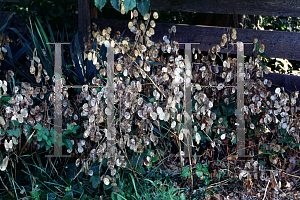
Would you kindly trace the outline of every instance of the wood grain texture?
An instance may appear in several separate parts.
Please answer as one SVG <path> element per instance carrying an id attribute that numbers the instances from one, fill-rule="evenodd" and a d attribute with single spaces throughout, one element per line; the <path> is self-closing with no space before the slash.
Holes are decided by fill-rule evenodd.
<path id="1" fill-rule="evenodd" d="M 78 23 L 79 31 L 83 34 L 79 36 L 79 40 L 81 48 L 82 50 L 83 48 L 83 37 L 87 38 L 88 36 L 88 27 L 91 26 L 91 21 L 90 4 L 90 0 L 78 0 Z"/>
<path id="2" fill-rule="evenodd" d="M 275 31 L 265 31 L 249 29 L 237 29 L 237 41 L 241 41 L 245 43 L 253 43 L 254 38 L 258 38 L 259 43 L 264 44 L 267 57 L 285 58 L 291 60 L 300 60 L 300 33 L 291 32 Z M 202 51 L 208 51 L 213 45 L 220 44 L 222 36 L 222 34 L 227 33 L 227 28 L 221 27 L 215 27 L 192 25 L 176 25 L 177 31 L 175 35 L 171 34 L 170 40 L 175 40 L 181 43 L 186 43 L 184 42 L 193 43 L 201 43 L 199 46 Z M 127 20 L 119 20 L 97 19 L 92 19 L 92 22 L 95 22 L 102 29 L 110 26 L 113 31 L 121 31 L 125 30 L 124 36 L 127 36 L 133 39 L 134 34 L 130 32 L 127 26 L 128 22 Z M 157 23 L 155 29 L 155 35 L 151 38 L 156 42 L 162 39 L 164 35 L 169 35 L 168 30 L 174 24 L 164 23 Z M 252 55 L 253 45 L 251 44 L 245 44 L 245 55 Z M 228 51 L 222 48 L 221 53 L 225 53 Z M 232 54 L 236 54 L 236 49 L 231 51 Z M 197 44 L 193 46 L 197 48 Z M 183 45 L 179 48 L 184 48 Z"/>
<path id="3" fill-rule="evenodd" d="M 266 74 L 264 77 L 272 81 L 273 86 L 270 89 L 273 93 L 277 87 L 284 87 L 286 91 L 290 92 L 299 91 L 300 91 L 300 76 L 290 75 L 274 73 L 268 73 L 270 74 Z"/>
<path id="4" fill-rule="evenodd" d="M 247 0 L 249 1 L 243 0 L 151 0 L 151 6 L 150 4 L 152 10 L 165 11 L 193 12 L 202 13 L 210 13 L 233 14 L 241 14 L 256 15 L 277 16 L 296 17 L 300 16 L 300 1 L 298 0 Z"/>

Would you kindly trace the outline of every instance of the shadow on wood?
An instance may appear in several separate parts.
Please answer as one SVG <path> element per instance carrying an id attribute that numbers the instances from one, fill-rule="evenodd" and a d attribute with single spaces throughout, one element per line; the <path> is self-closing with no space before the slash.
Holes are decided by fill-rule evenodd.
<path id="1" fill-rule="evenodd" d="M 293 60 L 300 60 L 300 50 L 299 46 L 300 40 L 300 33 L 292 32 L 270 31 L 265 31 L 249 29 L 243 29 L 237 28 L 237 41 L 241 41 L 245 43 L 252 43 L 255 37 L 257 38 L 259 43 L 261 43 L 265 45 L 266 56 L 268 57 L 283 58 Z M 208 51 L 213 45 L 220 44 L 222 36 L 222 34 L 227 33 L 228 28 L 222 27 L 215 27 L 195 25 L 191 25 L 177 24 L 176 27 L 177 31 L 175 35 L 172 34 L 170 39 L 175 40 L 181 43 L 201 43 L 199 47 L 203 51 Z M 134 38 L 134 34 L 130 32 L 127 25 L 129 21 L 125 20 L 97 19 L 92 19 L 92 22 L 94 22 L 102 29 L 107 27 L 111 27 L 113 32 L 117 31 L 121 31 L 125 30 L 124 36 L 128 36 L 132 39 Z M 167 23 L 157 23 L 154 29 L 156 34 L 151 37 L 156 42 L 162 39 L 164 35 L 168 35 L 168 29 L 175 24 Z M 245 45 L 245 55 L 252 56 L 253 45 Z M 220 53 L 226 53 L 228 49 L 223 49 Z M 234 50 L 230 53 L 235 54 L 236 50 Z"/>

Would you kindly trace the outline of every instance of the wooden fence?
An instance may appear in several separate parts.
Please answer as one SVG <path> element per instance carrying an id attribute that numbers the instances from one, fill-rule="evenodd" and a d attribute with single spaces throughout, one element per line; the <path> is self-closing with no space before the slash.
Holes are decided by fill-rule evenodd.
<path id="1" fill-rule="evenodd" d="M 187 0 L 183 1 L 177 0 L 151 0 L 151 10 L 164 11 L 194 12 L 205 13 L 240 14 L 262 15 L 273 16 L 300 16 L 300 1 L 290 0 L 285 1 L 265 0 L 244 1 L 236 0 L 212 0 L 208 1 L 202 0 Z M 299 46 L 300 38 L 300 33 L 294 32 L 269 31 L 246 29 L 238 28 L 237 31 L 237 36 L 239 41 L 248 42 L 252 42 L 254 38 L 258 38 L 261 43 L 265 45 L 266 52 L 268 57 L 286 58 L 287 59 L 300 61 L 300 50 Z M 212 27 L 193 25 L 177 25 L 177 32 L 174 39 L 181 43 L 186 42 L 196 43 L 201 41 L 201 49 L 206 52 L 212 45 L 220 43 L 220 39 L 223 33 L 226 33 L 226 27 Z M 127 21 L 115 20 L 106 20 L 89 17 L 95 16 L 95 9 L 93 0 L 78 0 L 79 9 L 78 14 L 80 32 L 86 33 L 86 27 L 90 26 L 91 21 L 97 23 L 102 27 L 109 26 L 114 30 L 122 31 L 127 29 Z M 173 25 L 171 24 L 157 24 L 155 29 L 156 33 L 153 39 L 156 40 L 160 39 L 167 33 L 167 29 Z M 250 55 L 251 51 L 250 47 L 246 48 L 246 55 Z"/>
<path id="2" fill-rule="evenodd" d="M 251 1 L 229 0 L 187 0 L 183 1 L 179 0 L 151 0 L 150 10 L 155 11 L 167 11 L 190 12 L 205 13 L 228 14 L 240 14 L 257 15 L 293 17 L 300 17 L 300 1 L 296 0 L 279 1 L 277 0 L 255 0 Z M 260 43 L 264 44 L 267 57 L 282 58 L 291 60 L 300 61 L 300 32 L 271 31 L 236 28 L 237 32 L 237 40 L 245 43 L 252 42 L 256 37 Z M 220 44 L 222 34 L 227 32 L 227 27 L 218 27 L 195 25 L 176 24 L 177 33 L 171 36 L 171 38 L 181 43 L 201 43 L 199 46 L 202 51 L 208 51 L 213 45 Z M 95 9 L 93 0 L 78 0 L 78 4 L 83 5 L 78 7 L 86 10 L 79 12 L 78 18 L 83 20 L 79 21 L 79 28 L 84 27 L 82 24 L 89 26 L 93 21 L 102 28 L 111 27 L 113 31 L 125 31 L 126 36 L 134 36 L 127 27 L 128 21 L 124 20 L 103 19 L 93 18 L 89 19 L 90 16 L 94 17 L 97 16 Z M 277 86 L 285 87 L 288 91 L 300 90 L 300 77 L 296 76 L 271 73 L 267 77 Z M 157 23 L 155 29 L 155 34 L 152 39 L 156 41 L 162 40 L 163 35 L 168 35 L 168 28 L 175 24 L 167 23 Z M 245 45 L 245 55 L 251 55 L 253 46 L 251 45 Z M 223 49 L 220 53 L 224 53 L 228 50 Z M 87 34 L 85 29 L 81 29 L 82 32 Z M 231 52 L 235 54 L 236 50 Z"/>

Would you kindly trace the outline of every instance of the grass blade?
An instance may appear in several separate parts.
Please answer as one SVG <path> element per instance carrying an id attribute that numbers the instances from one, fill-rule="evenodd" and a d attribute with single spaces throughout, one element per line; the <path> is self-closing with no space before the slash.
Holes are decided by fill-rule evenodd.
<path id="1" fill-rule="evenodd" d="M 130 174 L 133 184 L 135 191 L 136 197 L 139 198 L 140 197 L 138 193 L 137 194 L 136 184 L 135 186 L 135 181 L 132 174 Z"/>
<path id="2" fill-rule="evenodd" d="M 80 65 L 78 59 L 75 55 L 74 50 L 74 42 L 75 38 L 73 38 L 72 42 L 70 44 L 70 52 L 73 63 L 75 66 L 75 72 L 81 84 L 84 84 L 83 71 L 81 66 L 83 65 Z"/>

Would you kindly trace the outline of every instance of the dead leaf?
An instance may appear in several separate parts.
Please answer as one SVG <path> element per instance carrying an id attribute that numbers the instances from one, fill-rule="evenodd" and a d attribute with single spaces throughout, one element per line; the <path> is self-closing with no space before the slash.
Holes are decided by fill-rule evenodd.
<path id="1" fill-rule="evenodd" d="M 217 174 L 217 170 L 215 169 L 214 169 L 212 174 L 212 178 L 216 178 L 218 173 Z"/>
<path id="2" fill-rule="evenodd" d="M 192 164 L 196 164 L 196 161 L 193 157 L 192 160 Z"/>
<path id="3" fill-rule="evenodd" d="M 238 159 L 238 155 L 230 155 L 232 156 L 228 156 L 227 159 L 229 161 L 236 161 Z"/>
<path id="4" fill-rule="evenodd" d="M 210 194 L 207 194 L 207 196 L 206 200 L 210 200 L 211 198 Z"/>
<path id="5" fill-rule="evenodd" d="M 272 179 L 271 186 L 272 189 L 275 188 L 276 184 L 275 186 L 275 181 L 273 180 Z"/>
<path id="6" fill-rule="evenodd" d="M 250 177 L 248 177 L 247 180 L 246 186 L 248 190 L 251 190 L 253 186 L 253 183 Z"/>

